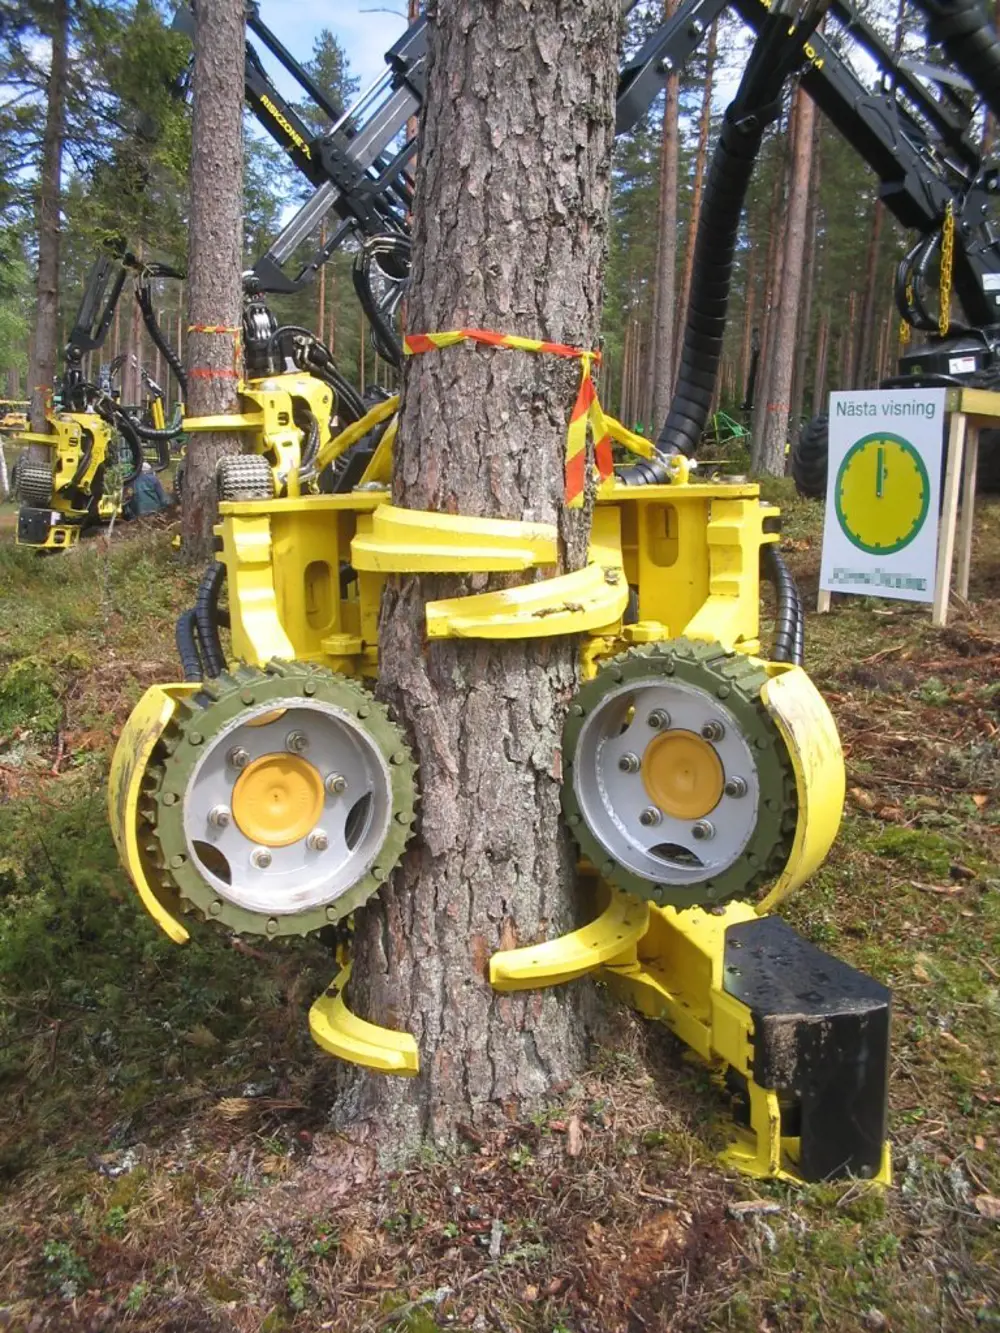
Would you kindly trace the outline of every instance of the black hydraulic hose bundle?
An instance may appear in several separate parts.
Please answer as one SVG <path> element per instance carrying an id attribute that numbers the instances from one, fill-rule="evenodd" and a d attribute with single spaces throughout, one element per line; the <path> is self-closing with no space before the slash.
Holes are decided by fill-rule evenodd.
<path id="1" fill-rule="evenodd" d="M 918 0 L 928 19 L 928 35 L 933 42 L 941 42 L 948 56 L 981 94 L 994 116 L 1000 117 L 1000 42 L 990 20 L 986 18 L 978 0 Z"/>
<path id="2" fill-rule="evenodd" d="M 694 455 L 710 412 L 722 350 L 734 260 L 744 200 L 765 131 L 780 115 L 782 90 L 787 77 L 803 59 L 802 46 L 821 16 L 822 6 L 807 6 L 801 21 L 790 28 L 790 14 L 778 2 L 765 20 L 744 72 L 737 94 L 725 113 L 721 135 L 713 155 L 699 220 L 685 333 L 676 387 L 669 414 L 656 442 L 660 450 Z"/>
<path id="3" fill-rule="evenodd" d="M 382 358 L 399 370 L 402 364 L 402 344 L 392 326 L 391 319 L 400 304 L 408 281 L 410 269 L 410 241 L 406 237 L 394 235 L 370 237 L 356 256 L 352 272 L 352 280 L 361 305 L 370 323 L 373 346 Z M 374 271 L 377 266 L 390 286 L 381 301 L 376 295 L 374 288 Z"/>
<path id="4" fill-rule="evenodd" d="M 219 598 L 225 579 L 225 565 L 214 560 L 206 570 L 199 586 L 192 614 L 206 677 L 216 678 L 225 670 L 226 664 L 219 633 Z"/>
<path id="5" fill-rule="evenodd" d="M 333 355 L 311 330 L 298 325 L 283 325 L 274 329 L 269 338 L 267 351 L 270 358 L 280 339 L 289 336 L 297 336 L 307 341 L 303 367 L 329 385 L 337 395 L 339 414 L 348 418 L 348 423 L 358 420 L 365 414 L 365 408 L 361 398 L 354 388 L 338 369 Z"/>
<path id="6" fill-rule="evenodd" d="M 181 662 L 185 681 L 192 682 L 204 679 L 204 671 L 196 638 L 195 613 L 192 609 L 183 612 L 178 618 L 175 629 L 176 644 Z"/>
<path id="7" fill-rule="evenodd" d="M 154 344 L 163 355 L 184 396 L 187 392 L 187 377 L 182 363 L 166 339 L 157 321 L 152 303 L 151 291 L 148 284 L 140 284 L 137 290 L 137 299 L 145 326 Z"/>
<path id="8" fill-rule="evenodd" d="M 804 615 L 800 595 L 793 577 L 775 542 L 761 546 L 761 562 L 762 572 L 774 588 L 776 603 L 776 624 L 775 637 L 771 655 L 772 660 L 802 666 L 804 661 Z"/>

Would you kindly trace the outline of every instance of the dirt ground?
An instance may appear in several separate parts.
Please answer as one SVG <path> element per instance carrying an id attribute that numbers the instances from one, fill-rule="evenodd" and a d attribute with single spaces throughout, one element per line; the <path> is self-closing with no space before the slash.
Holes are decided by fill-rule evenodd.
<path id="1" fill-rule="evenodd" d="M 834 709 L 847 755 L 849 798 L 843 829 L 829 862 L 786 909 L 795 928 L 894 989 L 891 1119 L 894 1186 L 765 1184 L 722 1172 L 716 1158 L 731 1133 L 729 1107 L 715 1079 L 664 1031 L 622 1011 L 591 1072 L 528 1121 L 387 1167 L 368 1149 L 329 1128 L 336 1069 L 308 1040 L 305 1010 L 334 970 L 318 946 L 253 948 L 202 930 L 185 951 L 160 938 L 127 887 L 106 828 L 104 783 L 114 738 L 145 684 L 174 677 L 173 617 L 192 598 L 196 577 L 176 561 L 169 523 L 121 529 L 44 560 L 15 549 L 0 505 L 0 1121 L 0 1331 L 131 1329 L 145 1333 L 492 1330 L 510 1333 L 642 1333 L 646 1330 L 894 1330 L 898 1333 L 1000 1327 L 1000 717 L 1000 503 L 986 498 L 979 508 L 973 588 L 946 630 L 931 629 L 927 609 L 861 598 L 838 600 L 829 617 L 808 616 L 807 664 Z M 783 545 L 809 606 L 815 604 L 821 512 L 777 486 L 785 512 Z"/>

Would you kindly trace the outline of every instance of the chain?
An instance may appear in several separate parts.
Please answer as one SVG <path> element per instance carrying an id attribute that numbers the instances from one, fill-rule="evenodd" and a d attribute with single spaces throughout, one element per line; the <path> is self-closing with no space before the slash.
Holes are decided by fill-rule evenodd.
<path id="1" fill-rule="evenodd" d="M 954 236 L 955 223 L 953 205 L 949 200 L 946 209 L 942 229 L 942 238 L 940 272 L 940 302 L 938 327 L 941 338 L 947 336 L 950 325 L 950 313 L 952 282 Z"/>
<path id="2" fill-rule="evenodd" d="M 898 337 L 900 345 L 905 347 L 911 341 L 911 328 L 909 323 L 906 318 L 901 318 Z M 911 311 L 913 307 L 914 289 L 912 280 L 907 283 L 905 291 L 907 306 Z"/>

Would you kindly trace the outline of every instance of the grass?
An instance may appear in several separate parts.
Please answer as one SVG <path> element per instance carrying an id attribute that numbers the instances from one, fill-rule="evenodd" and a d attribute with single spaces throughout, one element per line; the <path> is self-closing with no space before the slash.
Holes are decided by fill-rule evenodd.
<path id="1" fill-rule="evenodd" d="M 490 1330 L 547 1333 L 699 1329 L 775 1333 L 803 1330 L 943 1330 L 1000 1328 L 1000 1224 L 990 1216 L 1000 1192 L 1000 783 L 1000 505 L 982 502 L 971 600 L 945 631 L 931 629 L 926 609 L 864 599 L 839 600 L 832 615 L 808 618 L 809 666 L 835 710 L 846 752 L 850 791 L 843 831 L 827 864 L 786 910 L 797 930 L 893 987 L 894 1004 L 891 1122 L 896 1184 L 886 1193 L 847 1184 L 798 1188 L 723 1175 L 713 1163 L 729 1132 L 725 1108 L 710 1079 L 665 1033 L 624 1013 L 590 1074 L 533 1117 L 445 1152 L 430 1149 L 391 1174 L 327 1127 L 338 1071 L 307 1038 L 305 1008 L 331 975 L 330 959 L 314 944 L 250 948 L 200 930 L 184 951 L 169 945 L 138 908 L 119 868 L 104 816 L 104 783 L 113 739 L 144 686 L 174 676 L 173 617 L 191 598 L 196 578 L 177 563 L 164 528 L 124 528 L 49 560 L 0 544 L 0 1224 L 0 1328 L 167 1330 Z M 820 512 L 779 486 L 786 550 L 808 604 L 815 604 Z"/>

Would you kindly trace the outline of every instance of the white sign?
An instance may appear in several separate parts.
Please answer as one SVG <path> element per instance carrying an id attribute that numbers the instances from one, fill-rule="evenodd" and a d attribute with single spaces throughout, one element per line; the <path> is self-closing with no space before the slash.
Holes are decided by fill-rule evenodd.
<path id="1" fill-rule="evenodd" d="M 829 432 L 829 463 L 820 584 L 821 589 L 931 603 L 934 595 L 945 406 L 945 389 L 836 392 L 830 395 Z"/>

